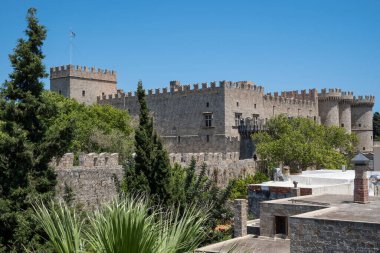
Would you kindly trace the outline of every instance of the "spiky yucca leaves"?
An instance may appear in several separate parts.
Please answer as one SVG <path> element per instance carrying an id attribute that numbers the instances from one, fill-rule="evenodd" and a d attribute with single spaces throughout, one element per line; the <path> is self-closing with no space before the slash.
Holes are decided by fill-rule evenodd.
<path id="1" fill-rule="evenodd" d="M 161 242 L 158 252 L 173 253 L 192 252 L 197 246 L 199 246 L 204 239 L 205 235 L 203 232 L 206 221 L 209 217 L 208 213 L 206 208 L 199 208 L 195 206 L 190 206 L 181 214 L 179 209 L 167 213 L 168 217 L 166 219 L 162 217 L 158 220 L 158 224 L 160 229 L 159 241 Z"/>
<path id="2" fill-rule="evenodd" d="M 191 206 L 183 213 L 179 212 L 179 208 L 173 211 L 164 211 L 160 208 L 150 208 L 147 200 L 143 198 L 134 198 L 128 197 L 126 200 L 113 202 L 104 206 L 98 211 L 85 217 L 84 219 L 80 219 L 76 213 L 63 204 L 56 205 L 53 209 L 49 209 L 42 205 L 35 207 L 36 214 L 35 217 L 41 224 L 56 252 L 61 253 L 74 252 L 133 253 L 176 253 L 189 252 L 195 249 L 204 238 L 203 226 L 208 218 L 208 209 L 201 209 Z M 84 222 L 88 225 L 83 226 Z"/>
<path id="3" fill-rule="evenodd" d="M 52 246 L 55 252 L 62 253 L 79 253 L 84 252 L 84 242 L 82 235 L 83 221 L 79 216 L 74 209 L 70 209 L 66 204 L 56 204 L 52 201 L 49 208 L 42 203 L 34 207 L 35 213 L 35 218 L 41 225 L 44 231 L 48 235 L 48 239 Z"/>
<path id="4" fill-rule="evenodd" d="M 101 210 L 96 212 L 94 216 L 90 218 L 90 228 L 86 234 L 87 236 L 90 247 L 94 252 L 115 253 L 133 253 L 137 252 L 144 253 L 156 252 L 157 244 L 156 225 L 154 219 L 155 214 L 149 215 L 147 202 L 144 200 L 137 200 L 137 198 L 119 202 L 116 201 L 108 205 L 105 205 Z"/>

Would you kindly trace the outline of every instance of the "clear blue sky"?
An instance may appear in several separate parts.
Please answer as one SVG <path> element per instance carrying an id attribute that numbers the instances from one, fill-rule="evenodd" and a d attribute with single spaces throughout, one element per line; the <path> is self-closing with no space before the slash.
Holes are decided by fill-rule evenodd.
<path id="1" fill-rule="evenodd" d="M 337 87 L 362 95 L 373 94 L 380 100 L 380 0 L 353 1 L 347 0 L 313 0 L 241 1 L 203 0 L 111 1 L 97 1 L 1 0 L 0 19 L 0 81 L 4 81 L 11 70 L 7 55 L 11 52 L 26 26 L 25 17 L 27 8 L 32 6 L 37 8 L 40 22 L 48 27 L 48 37 L 44 46 L 46 57 L 45 63 L 47 67 L 69 64 L 69 32 L 71 28 L 75 33 L 73 64 L 93 66 L 117 71 L 119 87 L 127 91 L 134 90 L 139 79 L 143 80 L 145 88 L 167 87 L 170 80 L 180 80 L 183 84 L 219 80 L 251 80 L 265 87 L 266 92 L 310 88 L 332 88 Z M 376 111 L 380 111 L 379 102 L 375 106 Z M 50 87 L 46 79 L 46 88 Z"/>

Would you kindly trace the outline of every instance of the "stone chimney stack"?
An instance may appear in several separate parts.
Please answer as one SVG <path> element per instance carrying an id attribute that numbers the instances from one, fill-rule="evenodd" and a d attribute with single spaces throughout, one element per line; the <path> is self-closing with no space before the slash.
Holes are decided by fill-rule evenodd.
<path id="1" fill-rule="evenodd" d="M 360 153 L 354 157 L 351 161 L 353 163 L 355 171 L 354 188 L 354 202 L 364 204 L 369 202 L 368 199 L 368 181 L 367 172 L 369 169 L 369 159 L 364 156 L 364 155 Z"/>
<path id="2" fill-rule="evenodd" d="M 246 236 L 247 234 L 247 200 L 245 199 L 235 199 L 234 202 L 234 229 L 234 238 L 239 237 Z"/>

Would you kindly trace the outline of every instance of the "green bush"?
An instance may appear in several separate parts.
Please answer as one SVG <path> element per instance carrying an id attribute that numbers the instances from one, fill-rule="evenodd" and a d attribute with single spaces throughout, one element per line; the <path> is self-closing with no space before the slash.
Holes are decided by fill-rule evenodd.
<path id="1" fill-rule="evenodd" d="M 229 197 L 231 199 L 237 199 L 241 198 L 243 199 L 247 198 L 248 192 L 248 184 L 258 184 L 267 181 L 269 181 L 269 177 L 264 173 L 262 172 L 258 172 L 254 175 L 249 175 L 245 178 L 241 178 L 232 180 L 230 181 L 230 185 L 232 185 L 232 189 L 230 194 Z"/>

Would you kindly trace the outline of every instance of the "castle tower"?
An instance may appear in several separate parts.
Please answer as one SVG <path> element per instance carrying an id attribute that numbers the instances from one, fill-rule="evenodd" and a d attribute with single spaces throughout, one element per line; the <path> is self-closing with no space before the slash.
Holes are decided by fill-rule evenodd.
<path id="1" fill-rule="evenodd" d="M 322 89 L 321 93 L 318 96 L 318 106 L 319 114 L 321 121 L 322 124 L 328 126 L 339 126 L 340 120 L 339 122 L 339 118 L 340 112 L 339 105 L 341 98 L 341 90 L 339 89 L 330 89 L 327 93 L 326 89 Z"/>
<path id="2" fill-rule="evenodd" d="M 351 113 L 352 121 L 352 132 L 356 133 L 358 137 L 359 141 L 357 148 L 360 152 L 373 152 L 373 137 L 372 108 L 374 104 L 374 96 L 364 96 L 366 97 L 359 96 L 358 98 L 354 98 L 354 101 L 352 107 L 352 115 Z"/>
<path id="3" fill-rule="evenodd" d="M 345 129 L 347 133 L 351 133 L 351 114 L 352 114 L 351 110 L 351 106 L 353 102 L 353 93 L 351 92 L 342 92 L 341 101 L 340 99 L 339 108 L 339 126 Z"/>
<path id="4" fill-rule="evenodd" d="M 73 98 L 82 103 L 89 104 L 97 103 L 97 96 L 116 94 L 117 90 L 116 83 L 117 85 L 116 73 L 115 71 L 103 70 L 99 69 L 70 65 L 55 67 L 50 69 L 50 90 L 59 93 L 66 97 Z"/>

